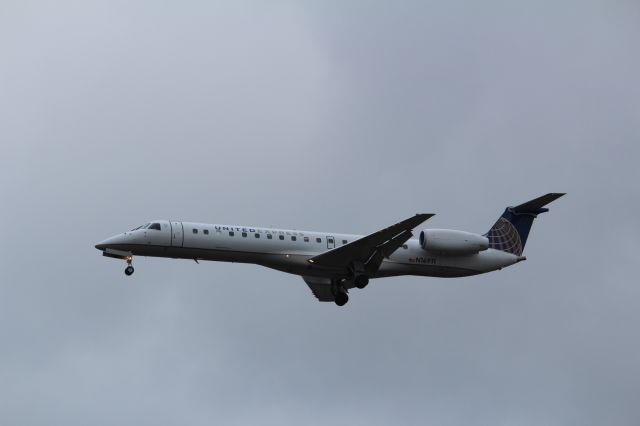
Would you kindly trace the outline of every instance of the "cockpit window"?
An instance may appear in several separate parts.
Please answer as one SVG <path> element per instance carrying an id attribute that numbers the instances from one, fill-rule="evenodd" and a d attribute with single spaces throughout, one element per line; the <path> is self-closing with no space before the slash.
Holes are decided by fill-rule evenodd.
<path id="1" fill-rule="evenodd" d="M 142 225 L 135 228 L 130 231 L 133 231 L 146 228 L 147 227 L 151 224 L 148 223 L 143 225 Z"/>
<path id="2" fill-rule="evenodd" d="M 147 229 L 154 230 L 161 230 L 160 224 L 158 223 L 151 223 L 153 224 L 149 225 Z"/>

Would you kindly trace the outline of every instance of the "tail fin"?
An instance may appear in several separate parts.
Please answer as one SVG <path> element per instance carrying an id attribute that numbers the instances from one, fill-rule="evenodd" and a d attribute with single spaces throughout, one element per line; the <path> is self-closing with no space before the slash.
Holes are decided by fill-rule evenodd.
<path id="1" fill-rule="evenodd" d="M 550 193 L 513 207 L 508 207 L 485 236 L 489 239 L 489 247 L 511 253 L 518 256 L 522 255 L 532 224 L 537 215 L 549 211 L 544 206 L 561 197 L 565 193 Z"/>

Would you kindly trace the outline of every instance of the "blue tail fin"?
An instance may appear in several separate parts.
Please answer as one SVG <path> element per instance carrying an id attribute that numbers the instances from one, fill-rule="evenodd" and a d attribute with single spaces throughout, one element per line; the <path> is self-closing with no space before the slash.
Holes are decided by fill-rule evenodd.
<path id="1" fill-rule="evenodd" d="M 561 197 L 565 193 L 550 193 L 514 207 L 508 207 L 485 236 L 489 239 L 489 247 L 511 253 L 519 256 L 522 255 L 532 224 L 537 215 L 549 211 L 544 206 Z"/>

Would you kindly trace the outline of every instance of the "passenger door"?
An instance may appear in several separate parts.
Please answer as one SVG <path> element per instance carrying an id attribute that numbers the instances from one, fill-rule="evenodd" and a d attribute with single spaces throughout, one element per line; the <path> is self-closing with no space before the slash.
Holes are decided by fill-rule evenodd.
<path id="1" fill-rule="evenodd" d="M 333 249 L 335 246 L 335 240 L 333 236 L 328 236 L 326 237 L 327 243 L 327 248 L 329 249 Z"/>
<path id="2" fill-rule="evenodd" d="M 171 247 L 183 247 L 184 236 L 183 231 L 183 226 L 182 222 L 174 222 L 170 222 L 171 228 Z"/>

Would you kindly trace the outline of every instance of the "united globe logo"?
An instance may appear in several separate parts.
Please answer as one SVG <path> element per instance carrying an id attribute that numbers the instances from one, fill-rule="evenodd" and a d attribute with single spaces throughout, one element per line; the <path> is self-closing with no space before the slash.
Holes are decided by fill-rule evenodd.
<path id="1" fill-rule="evenodd" d="M 489 248 L 491 248 L 507 252 L 520 256 L 523 252 L 523 246 L 519 234 L 513 224 L 501 216 L 486 235 L 489 240 Z"/>

